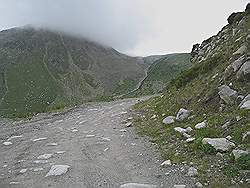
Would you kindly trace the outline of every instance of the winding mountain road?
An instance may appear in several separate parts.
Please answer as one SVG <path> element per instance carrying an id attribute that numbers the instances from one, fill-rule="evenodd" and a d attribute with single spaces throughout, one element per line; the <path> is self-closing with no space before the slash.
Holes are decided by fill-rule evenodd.
<path id="1" fill-rule="evenodd" d="M 95 188 L 99 187 L 118 188 L 122 185 L 128 183 L 152 184 L 161 187 L 173 187 L 177 184 L 184 184 L 188 187 L 193 187 L 195 180 L 185 176 L 187 167 L 174 165 L 164 168 L 161 167 L 162 160 L 156 150 L 155 146 L 150 143 L 145 139 L 137 136 L 133 127 L 127 127 L 124 121 L 131 122 L 131 106 L 138 102 L 138 99 L 127 99 L 106 103 L 94 103 L 75 108 L 63 113 L 54 113 L 41 114 L 28 121 L 4 121 L 0 122 L 0 188 L 16 187 L 21 188 L 43 188 L 47 187 L 58 188 Z"/>

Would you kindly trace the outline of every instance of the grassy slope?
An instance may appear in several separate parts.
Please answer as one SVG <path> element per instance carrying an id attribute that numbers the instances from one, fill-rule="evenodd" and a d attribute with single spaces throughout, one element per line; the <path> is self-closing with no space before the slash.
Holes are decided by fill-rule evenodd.
<path id="1" fill-rule="evenodd" d="M 162 88 L 166 87 L 170 81 L 174 78 L 182 71 L 189 68 L 191 65 L 190 58 L 191 58 L 190 54 L 186 53 L 182 53 L 180 54 L 170 54 L 154 62 L 150 67 L 147 78 L 144 80 L 139 90 L 135 92 L 135 95 L 146 95 L 156 93 L 162 91 Z"/>
<path id="2" fill-rule="evenodd" d="M 203 137 L 221 137 L 232 136 L 232 140 L 239 148 L 244 149 L 249 148 L 250 144 L 249 139 L 242 142 L 242 134 L 250 130 L 250 119 L 248 110 L 240 110 L 237 103 L 227 107 L 221 112 L 219 111 L 220 105 L 220 99 L 218 95 L 218 85 L 233 83 L 233 89 L 237 90 L 240 94 L 246 95 L 250 90 L 249 81 L 238 80 L 233 76 L 225 80 L 223 79 L 224 71 L 229 64 L 229 60 L 234 52 L 238 49 L 245 40 L 249 26 L 249 15 L 244 24 L 241 28 L 241 32 L 230 38 L 224 43 L 219 44 L 217 51 L 217 55 L 210 57 L 198 64 L 193 65 L 191 69 L 185 71 L 179 76 L 173 80 L 168 88 L 161 97 L 155 98 L 135 106 L 136 115 L 134 121 L 139 134 L 149 136 L 152 142 L 158 145 L 164 159 L 170 159 L 177 163 L 184 162 L 188 163 L 192 161 L 199 171 L 199 179 L 204 183 L 208 183 L 212 187 L 228 187 L 234 181 L 238 183 L 247 176 L 239 172 L 250 168 L 250 161 L 249 156 L 240 158 L 239 160 L 233 160 L 230 152 L 224 154 L 223 158 L 216 156 L 213 148 L 200 144 Z M 208 127 L 204 129 L 194 131 L 190 134 L 197 139 L 195 142 L 188 144 L 184 142 L 185 139 L 179 134 L 174 131 L 174 127 L 186 127 L 191 126 L 194 130 L 194 125 L 206 119 L 208 122 Z M 176 122 L 172 125 L 167 126 L 162 123 L 163 118 L 170 115 L 175 116 L 178 110 L 182 107 L 192 110 L 193 117 L 182 122 Z M 230 124 L 227 129 L 222 128 L 222 125 L 230 120 Z M 158 115 L 156 119 L 150 118 L 154 115 Z M 232 31 L 231 25 L 227 28 Z M 238 115 L 241 119 L 237 120 Z"/>
<path id="3" fill-rule="evenodd" d="M 32 115 L 34 113 L 58 109 L 92 100 L 106 99 L 108 95 L 115 93 L 121 93 L 127 91 L 132 90 L 137 81 L 143 76 L 144 72 L 143 64 L 138 63 L 136 58 L 131 57 L 121 54 L 113 49 L 105 47 L 89 41 L 43 30 L 35 30 L 30 28 L 18 29 L 18 28 L 0 32 L 0 116 L 15 117 L 23 117 Z"/>

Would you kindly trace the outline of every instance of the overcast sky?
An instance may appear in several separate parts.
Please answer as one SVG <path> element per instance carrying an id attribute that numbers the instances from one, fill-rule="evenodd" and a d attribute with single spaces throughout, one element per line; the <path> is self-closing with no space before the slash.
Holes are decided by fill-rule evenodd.
<path id="1" fill-rule="evenodd" d="M 193 44 L 198 43 L 216 33 L 227 23 L 226 19 L 233 11 L 243 11 L 249 0 L 0 0 L 0 30 L 8 28 L 30 24 L 64 31 L 83 36 L 102 43 L 111 46 L 120 51 L 132 55 L 142 55 L 163 54 L 175 52 L 190 52 Z"/>

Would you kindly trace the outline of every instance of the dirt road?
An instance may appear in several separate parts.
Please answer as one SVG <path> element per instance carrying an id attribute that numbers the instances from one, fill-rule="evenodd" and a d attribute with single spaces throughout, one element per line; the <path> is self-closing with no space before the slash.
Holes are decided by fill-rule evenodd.
<path id="1" fill-rule="evenodd" d="M 107 103 L 90 104 L 82 107 L 76 108 L 64 113 L 40 115 L 29 121 L 16 122 L 12 121 L 2 121 L 0 127 L 0 188 L 16 187 L 21 188 L 43 188 L 47 187 L 58 188 L 94 188 L 98 187 L 119 188 L 122 184 L 131 183 L 140 183 L 157 185 L 163 187 L 172 187 L 176 184 L 184 184 L 188 187 L 192 187 L 194 180 L 185 176 L 185 167 L 173 166 L 163 168 L 159 165 L 163 162 L 153 145 L 148 142 L 143 138 L 137 136 L 133 127 L 126 127 L 124 121 L 129 121 L 131 115 L 129 109 L 139 100 L 135 99 L 128 99 Z"/>

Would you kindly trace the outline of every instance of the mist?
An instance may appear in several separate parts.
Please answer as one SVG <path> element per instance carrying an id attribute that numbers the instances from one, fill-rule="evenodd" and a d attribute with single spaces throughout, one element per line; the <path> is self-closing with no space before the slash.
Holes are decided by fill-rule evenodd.
<path id="1" fill-rule="evenodd" d="M 249 0 L 189 0 L 187 1 L 179 0 L 87 0 L 0 0 L 0 28 L 1 30 L 13 27 L 23 26 L 28 24 L 39 28 L 41 27 L 65 32 L 74 35 L 81 36 L 112 47 L 124 53 L 143 56 L 155 54 L 163 54 L 175 52 L 189 52 L 194 43 L 201 42 L 208 37 L 217 33 L 226 23 L 227 18 L 233 11 L 243 11 Z"/>

